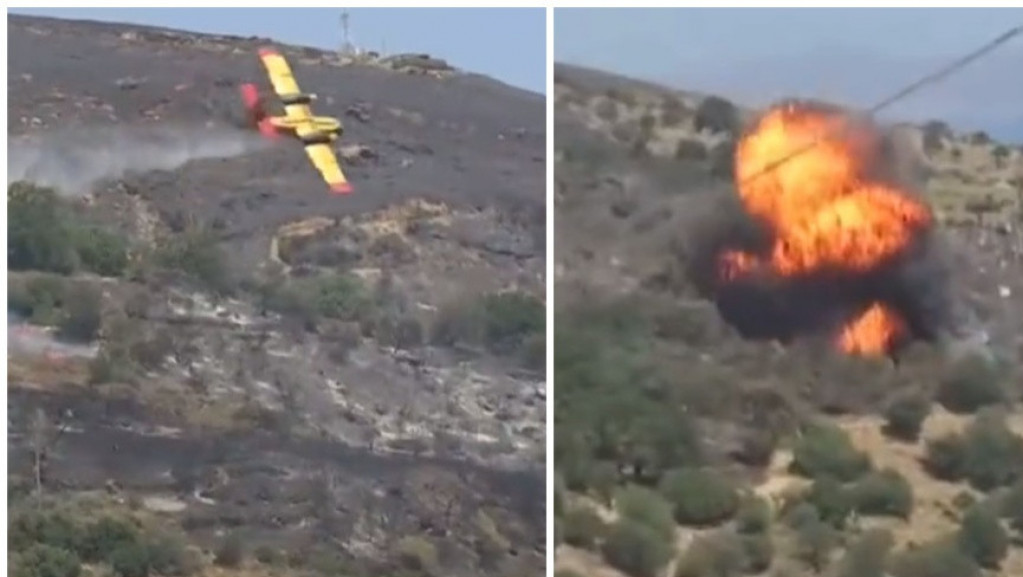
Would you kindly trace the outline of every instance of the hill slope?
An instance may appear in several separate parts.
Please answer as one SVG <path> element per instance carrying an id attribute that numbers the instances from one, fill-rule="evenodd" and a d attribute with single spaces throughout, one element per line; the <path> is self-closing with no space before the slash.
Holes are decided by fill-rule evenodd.
<path id="1" fill-rule="evenodd" d="M 254 51 L 269 40 L 215 36 L 116 24 L 9 16 L 9 186 L 9 191 L 11 255 L 8 310 L 84 345 L 84 355 L 39 354 L 39 331 L 18 325 L 9 328 L 11 486 L 39 493 L 88 520 L 97 508 L 188 534 L 202 571 L 363 573 L 393 571 L 466 575 L 539 572 L 543 565 L 543 465 L 544 98 L 419 57 L 346 61 L 316 50 L 281 45 L 304 89 L 319 94 L 316 111 L 341 118 L 347 127 L 339 147 L 356 192 L 346 197 L 330 196 L 301 149 L 292 142 L 269 146 L 239 126 L 238 83 L 268 84 Z M 211 562 L 213 552 L 239 544 L 241 560 Z M 40 454 L 47 456 L 43 478 L 32 473 Z"/>
<path id="2" fill-rule="evenodd" d="M 713 575 L 826 575 L 839 577 L 979 575 L 1015 575 L 1022 571 L 1023 553 L 1016 544 L 1023 469 L 995 464 L 1023 457 L 1019 403 L 1023 378 L 1023 347 L 1018 320 L 1023 306 L 1023 280 L 1019 186 L 1022 152 L 976 135 L 960 135 L 940 124 L 889 127 L 882 133 L 888 177 L 930 203 L 940 224 L 933 236 L 937 262 L 951 270 L 948 304 L 958 332 L 900 350 L 896 360 L 844 355 L 815 336 L 749 340 L 725 320 L 726 304 L 709 296 L 697 275 L 715 238 L 741 238 L 755 246 L 760 233 L 742 218 L 733 172 L 736 139 L 758 114 L 709 95 L 675 91 L 599 71 L 555 65 L 556 261 L 555 454 L 559 491 L 555 501 L 558 537 L 557 566 L 566 575 L 707 577 Z M 770 315 L 772 301 L 750 305 L 749 315 Z M 808 293 L 800 303 L 812 311 L 816 296 Z M 985 467 L 999 479 L 981 479 Z"/>

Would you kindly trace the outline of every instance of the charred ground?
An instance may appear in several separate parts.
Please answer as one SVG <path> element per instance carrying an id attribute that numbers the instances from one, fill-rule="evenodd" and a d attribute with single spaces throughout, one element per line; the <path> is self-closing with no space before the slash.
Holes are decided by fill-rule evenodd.
<path id="1" fill-rule="evenodd" d="M 1019 573 L 1022 555 L 1008 540 L 1019 528 L 1020 467 L 993 465 L 1011 455 L 1023 456 L 1018 406 L 1023 358 L 1018 317 L 1023 309 L 1019 201 L 1021 150 L 977 135 L 957 135 L 941 123 L 892 127 L 886 134 L 887 178 L 907 183 L 933 207 L 938 226 L 926 240 L 927 255 L 908 253 L 910 265 L 893 277 L 880 274 L 868 292 L 897 288 L 922 325 L 918 339 L 893 360 L 845 356 L 811 330 L 777 331 L 800 314 L 819 323 L 818 291 L 787 293 L 758 278 L 759 303 L 742 294 L 724 308 L 713 284 L 714 257 L 723 245 L 761 250 L 766 240 L 763 227 L 749 218 L 738 202 L 733 173 L 736 138 L 757 114 L 714 96 L 676 91 L 593 70 L 558 64 L 555 68 L 556 255 L 555 444 L 559 491 L 556 497 L 558 567 L 564 574 L 702 577 L 714 575 L 947 576 Z M 752 319 L 761 333 L 740 332 L 738 318 Z M 999 481 L 980 480 L 979 469 L 991 467 Z"/>
<path id="2" fill-rule="evenodd" d="M 68 557 L 30 529 L 34 505 L 18 496 L 42 487 L 43 498 L 85 533 L 103 515 L 133 524 L 187 533 L 191 548 L 137 549 L 107 558 L 77 551 L 79 557 L 128 575 L 135 567 L 167 574 L 170 550 L 175 570 L 246 572 L 477 574 L 537 573 L 543 569 L 544 98 L 419 56 L 351 61 L 316 50 L 281 46 L 304 89 L 319 94 L 318 112 L 340 117 L 347 127 L 341 147 L 356 194 L 330 197 L 299 147 L 254 145 L 238 127 L 237 84 L 265 79 L 254 52 L 266 39 L 211 36 L 143 27 L 22 17 L 8 17 L 10 150 L 77 141 L 114 151 L 128 151 L 144 131 L 157 137 L 156 151 L 203 146 L 203 135 L 226 137 L 245 151 L 198 159 L 164 170 L 124 170 L 80 188 L 55 190 L 19 183 L 9 187 L 11 258 L 9 309 L 76 341 L 99 343 L 93 358 L 35 356 L 27 347 L 8 351 L 11 470 L 13 526 L 24 546 L 15 566 Z M 39 484 L 33 475 L 41 453 L 47 457 Z M 95 155 L 76 155 L 77 162 L 100 162 Z"/>

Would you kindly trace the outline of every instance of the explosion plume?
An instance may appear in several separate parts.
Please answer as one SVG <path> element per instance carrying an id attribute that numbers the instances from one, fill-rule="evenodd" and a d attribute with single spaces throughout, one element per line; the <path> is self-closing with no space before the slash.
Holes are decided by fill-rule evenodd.
<path id="1" fill-rule="evenodd" d="M 744 216 L 759 225 L 756 240 L 725 239 L 713 248 L 712 290 L 724 317 L 748 336 L 787 339 L 806 333 L 824 334 L 842 350 L 854 354 L 874 355 L 888 353 L 909 339 L 928 335 L 934 328 L 919 294 L 919 279 L 905 273 L 910 262 L 922 258 L 934 220 L 931 210 L 907 185 L 885 177 L 890 161 L 882 132 L 869 122 L 825 106 L 792 100 L 771 108 L 743 134 L 735 150 L 735 174 L 738 197 Z"/>

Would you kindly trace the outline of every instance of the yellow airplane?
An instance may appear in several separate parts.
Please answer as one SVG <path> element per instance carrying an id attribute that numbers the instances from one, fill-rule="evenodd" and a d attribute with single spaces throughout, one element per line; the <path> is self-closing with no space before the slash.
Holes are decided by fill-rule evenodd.
<path id="1" fill-rule="evenodd" d="M 309 105 L 317 98 L 315 94 L 302 93 L 285 58 L 273 48 L 261 48 L 259 55 L 266 69 L 273 88 L 285 110 L 284 116 L 267 115 L 258 88 L 253 84 L 244 84 L 240 87 L 243 101 L 250 114 L 250 119 L 267 138 L 276 139 L 282 135 L 294 137 L 301 141 L 311 161 L 321 174 L 332 192 L 343 194 L 351 193 L 352 189 L 331 146 L 342 134 L 343 128 L 339 120 L 332 117 L 314 116 Z"/>

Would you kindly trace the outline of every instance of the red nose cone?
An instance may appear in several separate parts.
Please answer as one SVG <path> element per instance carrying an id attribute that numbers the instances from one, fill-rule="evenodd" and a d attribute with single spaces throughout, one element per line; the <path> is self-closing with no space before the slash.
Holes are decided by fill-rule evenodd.
<path id="1" fill-rule="evenodd" d="M 337 183 L 330 186 L 331 191 L 336 194 L 349 194 L 353 192 L 353 189 L 350 183 L 344 182 L 346 183 Z"/>
<path id="2" fill-rule="evenodd" d="M 263 119 L 258 122 L 258 128 L 261 134 L 265 137 L 272 140 L 276 140 L 279 136 L 279 135 L 276 129 L 268 119 Z"/>

